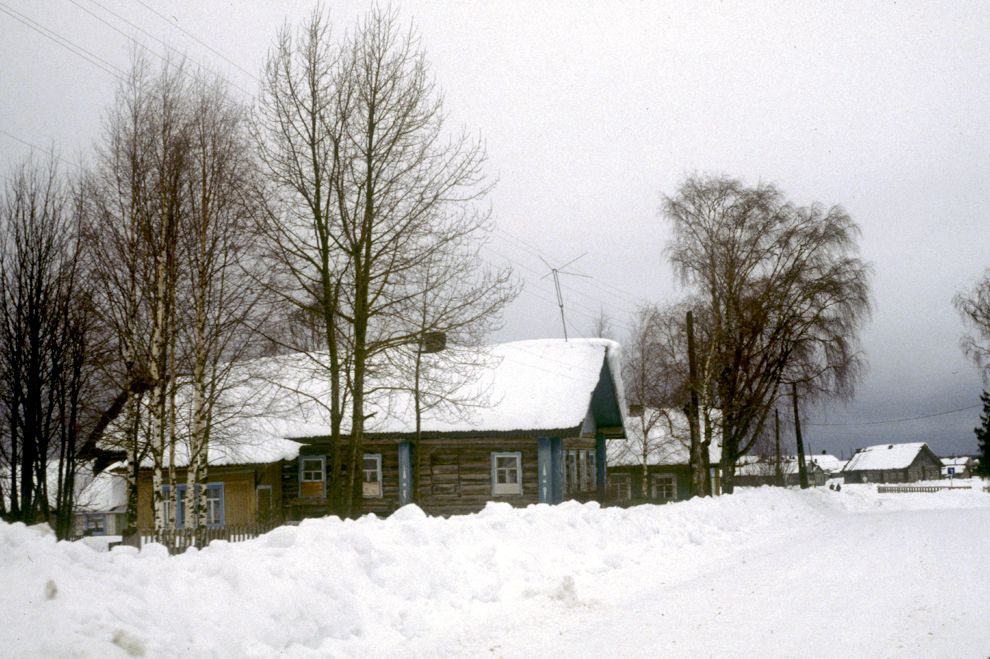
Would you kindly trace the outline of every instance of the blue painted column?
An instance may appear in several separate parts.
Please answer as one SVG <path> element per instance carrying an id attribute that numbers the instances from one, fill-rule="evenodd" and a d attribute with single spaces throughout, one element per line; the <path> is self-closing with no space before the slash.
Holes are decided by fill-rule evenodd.
<path id="1" fill-rule="evenodd" d="M 563 498 L 563 459 L 562 442 L 561 438 L 555 437 L 550 439 L 551 469 L 551 498 L 550 503 L 556 504 L 562 502 Z"/>
<path id="2" fill-rule="evenodd" d="M 402 506 L 412 502 L 413 485 L 412 460 L 412 446 L 411 442 L 401 442 L 398 446 L 399 470 L 399 505 Z"/>
<path id="3" fill-rule="evenodd" d="M 607 458 L 605 436 L 601 433 L 596 433 L 596 488 L 599 501 L 604 501 L 606 496 Z"/>
<path id="4" fill-rule="evenodd" d="M 538 440 L 538 501 L 541 503 L 552 503 L 551 494 L 551 468 L 552 464 L 551 453 L 551 438 L 541 437 Z"/>

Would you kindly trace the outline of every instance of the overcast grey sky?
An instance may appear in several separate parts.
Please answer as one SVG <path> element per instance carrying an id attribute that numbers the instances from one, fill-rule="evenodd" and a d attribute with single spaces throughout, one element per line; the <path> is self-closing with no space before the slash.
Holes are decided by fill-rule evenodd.
<path id="1" fill-rule="evenodd" d="M 750 183 L 775 181 L 794 203 L 842 204 L 862 227 L 862 256 L 873 264 L 876 311 L 862 339 L 871 367 L 854 404 L 808 411 L 807 434 L 814 449 L 838 453 L 879 442 L 926 441 L 940 454 L 974 451 L 980 379 L 957 347 L 963 328 L 950 300 L 990 266 L 990 3 L 903 2 L 587 3 L 553 2 L 397 2 L 403 18 L 414 22 L 444 95 L 450 124 L 477 131 L 486 141 L 491 175 L 499 180 L 489 200 L 498 226 L 488 252 L 492 260 L 510 260 L 526 284 L 496 340 L 562 336 L 551 278 L 539 257 L 557 265 L 586 253 L 574 267 L 594 278 L 565 280 L 564 295 L 571 335 L 588 333 L 600 309 L 612 317 L 621 340 L 634 307 L 643 300 L 670 301 L 681 295 L 662 252 L 670 230 L 657 212 L 661 200 L 692 172 L 728 174 Z M 67 161 L 79 160 L 98 137 L 102 111 L 112 102 L 116 70 L 126 70 L 131 38 L 160 54 L 168 44 L 206 67 L 220 71 L 248 98 L 258 88 L 256 76 L 281 22 L 297 23 L 309 13 L 313 2 L 102 0 L 0 0 L 0 171 L 26 156 L 31 145 L 56 145 Z M 367 3 L 330 3 L 342 32 Z"/>

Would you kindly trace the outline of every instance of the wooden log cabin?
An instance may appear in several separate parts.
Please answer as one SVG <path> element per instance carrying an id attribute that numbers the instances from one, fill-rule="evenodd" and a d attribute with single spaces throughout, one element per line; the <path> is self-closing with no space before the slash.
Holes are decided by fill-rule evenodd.
<path id="1" fill-rule="evenodd" d="M 384 515 L 413 502 L 428 513 L 446 515 L 479 511 L 489 501 L 502 501 L 518 506 L 567 500 L 605 500 L 607 442 L 626 436 L 617 343 L 598 339 L 520 341 L 467 351 L 421 355 L 434 380 L 442 381 L 441 393 L 427 384 L 420 393 L 421 423 L 417 434 L 414 393 L 392 381 L 371 381 L 362 465 L 362 512 Z M 249 367 L 243 384 L 230 393 L 239 405 L 252 410 L 229 429 L 227 442 L 210 447 L 208 482 L 208 523 L 215 526 L 247 523 L 260 520 L 293 521 L 327 514 L 326 485 L 328 463 L 333 453 L 328 434 L 327 383 L 316 356 L 295 354 L 261 360 Z M 139 527 L 150 528 L 153 518 L 151 469 L 142 469 L 139 481 Z M 182 455 L 178 457 L 175 490 L 186 481 Z M 167 490 L 168 505 L 181 506 L 181 491 Z"/>
<path id="2" fill-rule="evenodd" d="M 606 443 L 625 435 L 618 364 L 618 345 L 607 340 L 527 341 L 492 346 L 480 366 L 463 384 L 469 403 L 456 410 L 427 410 L 422 416 L 420 432 L 415 433 L 415 409 L 410 392 L 391 392 L 386 403 L 375 406 L 389 411 L 370 424 L 363 443 L 362 511 L 385 515 L 406 504 L 415 503 L 428 513 L 446 515 L 479 511 L 488 501 L 503 501 L 518 507 L 538 503 L 557 503 L 567 499 L 604 500 L 606 489 Z M 301 443 L 299 459 L 284 464 L 282 486 L 287 520 L 325 514 L 326 467 L 333 448 L 326 435 L 298 438 Z"/>

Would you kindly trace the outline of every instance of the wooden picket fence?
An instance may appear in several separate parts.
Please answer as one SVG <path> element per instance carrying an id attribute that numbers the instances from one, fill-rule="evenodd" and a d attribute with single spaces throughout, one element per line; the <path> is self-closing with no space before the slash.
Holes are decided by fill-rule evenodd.
<path id="1" fill-rule="evenodd" d="M 230 525 L 214 528 L 182 529 L 168 529 L 158 532 L 142 532 L 141 537 L 141 544 L 158 543 L 164 545 L 172 555 L 183 553 L 190 547 L 204 547 L 214 540 L 222 540 L 230 542 L 239 542 L 255 538 L 273 529 L 278 524 L 266 523 L 252 523 L 254 524 Z"/>
<path id="2" fill-rule="evenodd" d="M 956 486 L 932 486 L 928 485 L 922 486 L 900 485 L 877 485 L 877 489 L 878 493 L 905 493 L 928 492 L 936 492 L 946 490 L 957 490 L 972 489 L 968 486 L 964 487 Z"/>

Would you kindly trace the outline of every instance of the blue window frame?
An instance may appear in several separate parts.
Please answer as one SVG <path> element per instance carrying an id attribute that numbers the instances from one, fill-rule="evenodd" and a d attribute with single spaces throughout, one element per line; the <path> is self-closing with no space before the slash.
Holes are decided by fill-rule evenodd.
<path id="1" fill-rule="evenodd" d="M 224 483 L 208 483 L 206 495 L 206 527 L 211 528 L 223 527 L 225 523 L 224 502 Z M 177 485 L 176 510 L 176 518 L 175 523 L 177 528 L 184 526 L 185 518 L 185 494 L 187 490 L 187 485 Z"/>

